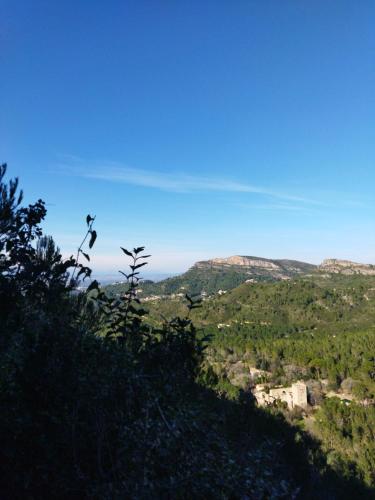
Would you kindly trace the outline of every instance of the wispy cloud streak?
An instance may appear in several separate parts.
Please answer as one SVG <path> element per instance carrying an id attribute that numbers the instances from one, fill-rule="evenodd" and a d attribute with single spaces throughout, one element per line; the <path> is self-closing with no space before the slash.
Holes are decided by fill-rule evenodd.
<path id="1" fill-rule="evenodd" d="M 270 211 L 284 211 L 289 212 L 308 213 L 315 214 L 317 210 L 317 207 L 312 208 L 305 205 L 300 204 L 282 203 L 270 203 L 256 204 L 240 203 L 236 205 L 240 208 L 247 209 L 263 210 Z"/>
<path id="2" fill-rule="evenodd" d="M 267 197 L 300 204 L 323 205 L 321 202 L 303 197 L 293 195 L 259 186 L 227 179 L 202 176 L 194 176 L 181 173 L 170 173 L 139 169 L 124 166 L 120 166 L 111 163 L 107 164 L 85 167 L 80 161 L 75 165 L 60 164 L 60 169 L 73 175 L 86 178 L 133 185 L 156 189 L 165 191 L 181 193 L 202 192 L 216 192 L 249 193 L 266 196 Z"/>

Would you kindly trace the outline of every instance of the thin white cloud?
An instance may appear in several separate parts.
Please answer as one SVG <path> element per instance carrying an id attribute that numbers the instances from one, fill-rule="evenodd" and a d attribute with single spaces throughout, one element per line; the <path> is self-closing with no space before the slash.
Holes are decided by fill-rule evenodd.
<path id="1" fill-rule="evenodd" d="M 81 161 L 77 161 L 72 164 L 67 164 L 59 165 L 60 169 L 73 175 L 86 178 L 127 184 L 157 189 L 170 192 L 187 193 L 202 191 L 242 193 L 249 193 L 266 196 L 272 198 L 297 203 L 317 205 L 321 205 L 321 202 L 303 197 L 277 191 L 263 187 L 235 181 L 229 179 L 199 176 L 194 176 L 181 173 L 170 173 L 139 169 L 119 165 L 111 163 L 91 166 L 85 166 L 85 162 Z"/>
<path id="2" fill-rule="evenodd" d="M 279 203 L 258 204 L 244 203 L 240 203 L 236 205 L 243 209 L 259 210 L 272 211 L 279 211 L 294 212 L 306 214 L 317 214 L 317 208 L 315 207 L 311 208 L 304 205 L 299 204 Z"/>

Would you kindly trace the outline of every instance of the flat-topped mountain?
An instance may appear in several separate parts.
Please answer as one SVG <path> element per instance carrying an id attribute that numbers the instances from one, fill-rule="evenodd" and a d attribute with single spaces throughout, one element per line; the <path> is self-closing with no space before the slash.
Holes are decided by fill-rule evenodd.
<path id="1" fill-rule="evenodd" d="M 195 263 L 188 271 L 180 275 L 157 282 L 144 282 L 141 286 L 141 293 L 143 297 L 157 296 L 177 294 L 202 294 L 209 295 L 230 290 L 245 282 L 273 281 L 286 280 L 308 273 L 314 272 L 317 266 L 303 262 L 285 259 L 273 260 L 259 257 L 234 255 L 226 258 L 216 258 Z M 127 284 L 115 284 L 107 287 L 107 291 L 112 294 L 122 293 Z"/>
<path id="2" fill-rule="evenodd" d="M 299 274 L 311 272 L 315 270 L 317 266 L 308 263 L 285 259 L 268 259 L 259 257 L 234 255 L 226 258 L 215 258 L 205 261 L 200 261 L 194 264 L 193 268 L 201 269 L 214 268 L 218 269 L 229 268 L 233 269 L 238 268 L 252 274 L 267 276 L 277 279 L 287 279 Z"/>
<path id="3" fill-rule="evenodd" d="M 350 275 L 356 274 L 367 275 L 375 275 L 375 266 L 370 264 L 366 264 L 358 263 L 346 260 L 332 259 L 325 259 L 319 267 L 319 270 L 324 271 L 330 273 L 334 273 Z"/>
<path id="4" fill-rule="evenodd" d="M 215 258 L 205 261 L 200 261 L 195 264 L 195 266 L 200 267 L 204 267 L 208 265 L 213 266 L 236 266 L 251 267 L 274 268 L 279 268 L 273 261 L 266 259 L 257 257 L 253 257 L 241 256 L 236 255 L 231 257 L 223 258 Z"/>
<path id="5" fill-rule="evenodd" d="M 270 259 L 252 256 L 234 255 L 227 257 L 219 257 L 197 262 L 187 271 L 180 275 L 165 279 L 159 282 L 145 281 L 141 284 L 140 293 L 142 297 L 168 296 L 176 294 L 196 294 L 211 295 L 219 292 L 222 293 L 232 289 L 246 282 L 267 282 L 288 280 L 305 276 L 318 276 L 322 274 L 353 275 L 375 275 L 375 265 L 357 263 L 346 260 L 326 259 L 318 266 L 304 262 L 286 259 Z M 107 291 L 111 294 L 121 294 L 128 286 L 124 283 L 106 286 Z"/>

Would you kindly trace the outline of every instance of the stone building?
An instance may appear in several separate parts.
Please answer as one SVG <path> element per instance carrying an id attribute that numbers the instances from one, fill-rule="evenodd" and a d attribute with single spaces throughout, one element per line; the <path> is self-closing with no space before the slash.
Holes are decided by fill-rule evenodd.
<path id="1" fill-rule="evenodd" d="M 293 383 L 291 387 L 278 387 L 270 389 L 269 392 L 265 392 L 265 386 L 261 384 L 256 386 L 253 394 L 257 401 L 258 405 L 262 406 L 269 405 L 278 400 L 286 402 L 289 409 L 293 409 L 296 405 L 303 408 L 307 406 L 307 387 L 305 383 L 298 381 L 299 382 Z"/>

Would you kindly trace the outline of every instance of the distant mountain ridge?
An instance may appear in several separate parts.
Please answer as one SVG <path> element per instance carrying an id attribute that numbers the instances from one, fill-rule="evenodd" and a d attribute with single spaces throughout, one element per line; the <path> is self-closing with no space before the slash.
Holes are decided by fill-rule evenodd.
<path id="1" fill-rule="evenodd" d="M 287 279 L 297 274 L 305 273 L 313 271 L 317 268 L 317 266 L 309 263 L 285 259 L 270 259 L 259 257 L 235 255 L 225 258 L 215 258 L 205 261 L 200 261 L 194 264 L 193 268 L 195 267 L 199 269 L 214 268 L 241 268 L 242 270 L 246 269 L 249 273 L 259 275 L 267 275 L 267 274 L 276 279 Z"/>
<path id="2" fill-rule="evenodd" d="M 375 275 L 375 265 L 357 263 L 345 260 L 333 259 L 326 259 L 319 265 L 288 259 L 269 259 L 261 257 L 237 255 L 227 257 L 218 257 L 197 262 L 185 273 L 156 282 L 146 280 L 141 283 L 140 292 L 141 297 L 154 297 L 189 294 L 193 295 L 197 294 L 210 295 L 226 292 L 246 282 L 269 282 L 289 280 L 305 276 L 323 274 L 364 275 Z M 121 294 L 127 287 L 126 283 L 117 283 L 106 287 L 107 292 L 113 295 Z"/>
<path id="3" fill-rule="evenodd" d="M 144 281 L 141 285 L 140 295 L 146 297 L 191 293 L 198 294 L 211 295 L 223 291 L 230 290 L 245 282 L 270 281 L 288 280 L 294 277 L 316 271 L 317 266 L 308 263 L 285 259 L 276 260 L 259 257 L 234 255 L 226 258 L 214 258 L 209 260 L 196 262 L 190 269 L 181 275 L 169 278 L 156 283 L 149 281 Z M 115 295 L 120 294 L 126 289 L 127 284 L 114 284 L 106 287 L 108 293 Z"/>

